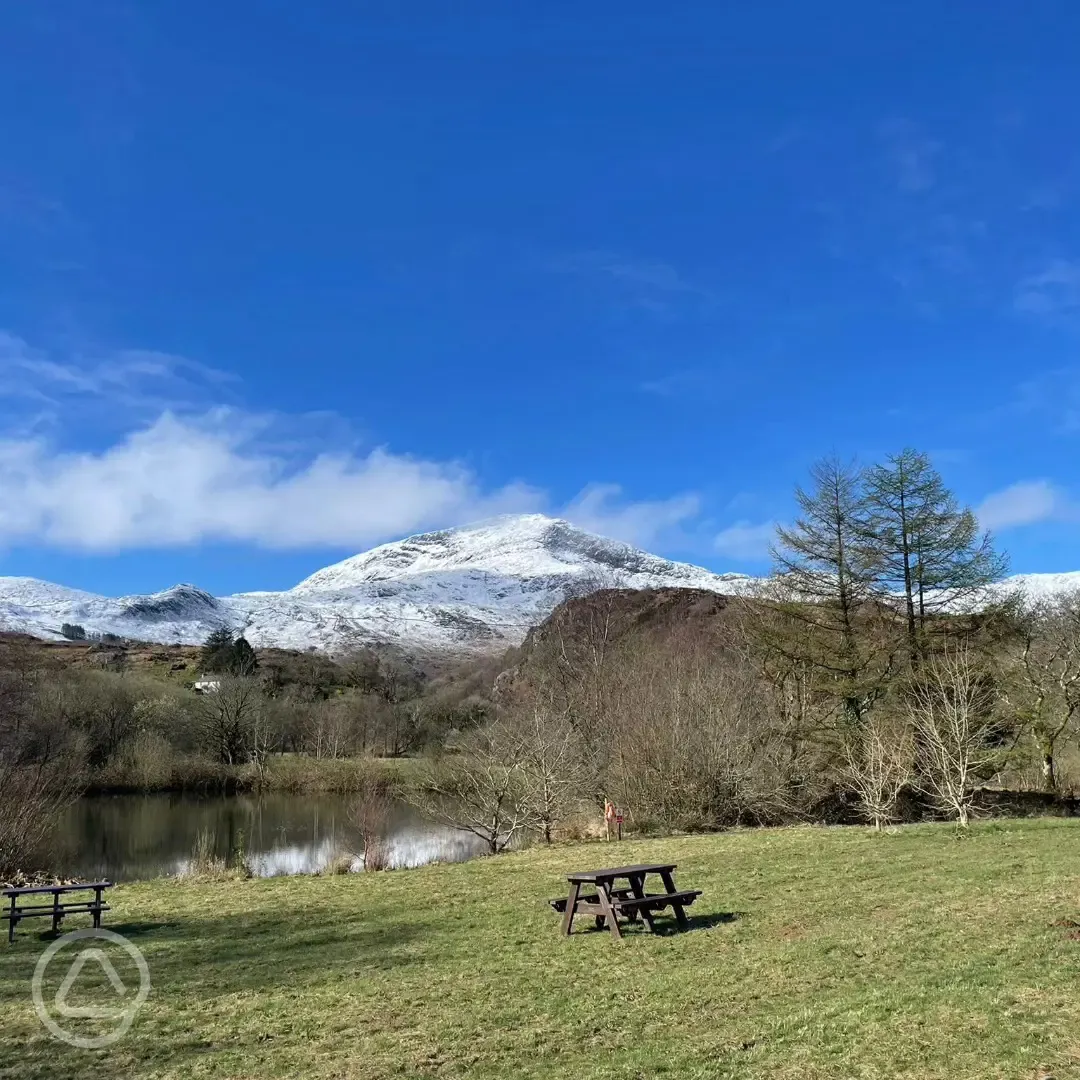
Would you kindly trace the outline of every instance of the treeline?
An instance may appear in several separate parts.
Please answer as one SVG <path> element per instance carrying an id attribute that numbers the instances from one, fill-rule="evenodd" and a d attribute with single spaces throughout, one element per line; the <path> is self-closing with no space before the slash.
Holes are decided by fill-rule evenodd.
<path id="1" fill-rule="evenodd" d="M 567 605 L 533 635 L 493 722 L 467 736 L 468 751 L 426 785 L 430 810 L 483 836 L 493 852 L 524 831 L 550 836 L 585 812 L 595 818 L 606 797 L 618 802 L 637 828 L 696 829 L 805 820 L 851 820 L 856 814 L 875 825 L 931 814 L 968 823 L 984 786 L 1070 788 L 1080 775 L 1063 776 L 1060 757 L 1076 753 L 1080 707 L 1080 597 L 1063 596 L 1045 600 L 1007 593 L 998 585 L 1007 563 L 969 509 L 959 505 L 925 455 L 908 450 L 864 469 L 829 459 L 814 466 L 809 487 L 797 490 L 798 517 L 776 533 L 773 574 L 753 595 L 732 599 L 719 614 L 695 618 L 696 601 L 657 625 L 642 616 L 641 596 L 605 591 Z"/>
<path id="2" fill-rule="evenodd" d="M 49 652 L 18 638 L 0 638 L 0 873 L 19 867 L 27 852 L 35 849 L 55 809 L 83 791 L 228 790 L 274 786 L 327 789 L 352 783 L 359 771 L 334 767 L 348 759 L 373 756 L 400 756 L 453 742 L 454 734 L 495 715 L 490 693 L 497 671 L 497 660 L 429 677 L 392 651 L 361 650 L 336 660 L 315 652 L 259 658 L 244 639 L 223 631 L 212 636 L 201 652 L 199 668 L 212 687 L 200 694 L 190 685 L 133 668 L 119 646 L 96 653 L 100 667 L 77 667 L 66 661 L 64 650 Z"/>

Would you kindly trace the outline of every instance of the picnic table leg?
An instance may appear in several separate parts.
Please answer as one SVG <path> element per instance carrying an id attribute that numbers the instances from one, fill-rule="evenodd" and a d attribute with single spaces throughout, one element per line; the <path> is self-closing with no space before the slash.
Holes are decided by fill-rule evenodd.
<path id="1" fill-rule="evenodd" d="M 671 905 L 678 923 L 681 929 L 686 929 L 689 925 L 682 903 L 674 902 Z M 673 893 L 677 891 L 674 884 L 673 877 L 670 871 L 663 871 L 661 875 L 665 888 L 668 893 Z"/>
<path id="2" fill-rule="evenodd" d="M 60 911 L 59 891 L 54 891 L 53 896 L 52 931 L 55 935 L 58 931 L 64 914 Z"/>
<path id="3" fill-rule="evenodd" d="M 597 889 L 598 901 L 613 937 L 617 940 L 621 940 L 621 933 L 616 914 L 611 904 L 609 892 L 611 882 L 597 881 Z"/>
<path id="4" fill-rule="evenodd" d="M 570 888 L 564 915 L 562 927 L 562 932 L 564 936 L 570 934 L 573 920 L 576 910 L 576 906 L 580 890 L 580 884 L 576 881 L 570 882 Z"/>
<path id="5" fill-rule="evenodd" d="M 15 929 L 18 919 L 16 912 L 16 898 L 13 894 L 10 898 L 9 939 L 9 944 L 13 943 L 15 934 Z"/>
<path id="6" fill-rule="evenodd" d="M 644 874 L 635 874 L 630 877 L 630 886 L 635 898 L 641 899 L 645 897 L 644 878 Z M 642 917 L 648 926 L 650 932 L 655 932 L 655 927 L 653 917 L 653 913 L 646 907 L 641 907 L 639 910 Z"/>
<path id="7" fill-rule="evenodd" d="M 101 915 L 102 889 L 99 887 L 95 889 L 95 908 L 93 912 L 93 924 L 94 928 L 100 928 L 101 924 Z"/>

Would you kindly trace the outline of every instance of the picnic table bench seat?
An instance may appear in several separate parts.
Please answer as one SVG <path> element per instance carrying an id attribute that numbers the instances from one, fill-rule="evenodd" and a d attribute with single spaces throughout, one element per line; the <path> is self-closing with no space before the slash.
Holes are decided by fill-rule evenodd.
<path id="1" fill-rule="evenodd" d="M 548 900 L 549 905 L 558 913 L 564 913 L 568 902 L 568 897 L 564 896 Z M 609 895 L 613 898 L 628 898 L 633 896 L 633 891 L 629 888 L 623 889 L 611 889 Z M 594 894 L 587 895 L 581 894 L 578 898 L 579 906 L 584 903 L 598 903 L 598 896 Z"/>
<path id="2" fill-rule="evenodd" d="M 684 906 L 690 906 L 701 894 L 701 890 L 685 890 L 671 893 L 659 894 L 647 894 L 641 898 L 632 896 L 614 899 L 612 906 L 617 911 L 623 911 L 646 908 L 657 910 L 679 903 Z"/>
<path id="3" fill-rule="evenodd" d="M 107 881 L 2 889 L 0 894 L 10 901 L 7 911 L 0 912 L 0 920 L 8 920 L 8 941 L 13 943 L 16 925 L 24 918 L 52 917 L 52 931 L 57 933 L 65 916 L 71 914 L 87 913 L 92 915 L 94 928 L 100 928 L 102 913 L 111 909 L 102 896 L 104 890 L 112 887 L 112 883 Z M 72 893 L 85 893 L 94 892 L 93 899 L 60 900 L 62 896 Z M 45 896 L 52 896 L 51 902 L 43 903 L 33 902 Z"/>

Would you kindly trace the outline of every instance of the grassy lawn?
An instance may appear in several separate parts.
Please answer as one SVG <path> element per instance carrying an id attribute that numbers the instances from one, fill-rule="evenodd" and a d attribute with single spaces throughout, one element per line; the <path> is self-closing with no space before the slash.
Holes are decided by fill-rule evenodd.
<path id="1" fill-rule="evenodd" d="M 980 824 L 959 841 L 949 827 L 917 826 L 879 837 L 860 829 L 803 828 L 540 849 L 462 864 L 380 874 L 190 884 L 160 881 L 117 887 L 106 925 L 129 934 L 148 959 L 154 989 L 128 1035 L 110 1048 L 80 1051 L 51 1040 L 33 1013 L 30 976 L 47 939 L 24 922 L 14 946 L 0 945 L 0 1077 L 320 1077 L 546 1077 L 991 1078 L 1080 1077 L 1080 939 L 1059 921 L 1080 918 L 1080 824 L 1048 820 Z M 659 937 L 632 929 L 621 944 L 588 927 L 564 940 L 545 899 L 564 891 L 563 873 L 608 863 L 677 861 L 679 884 L 703 889 L 690 932 Z"/>

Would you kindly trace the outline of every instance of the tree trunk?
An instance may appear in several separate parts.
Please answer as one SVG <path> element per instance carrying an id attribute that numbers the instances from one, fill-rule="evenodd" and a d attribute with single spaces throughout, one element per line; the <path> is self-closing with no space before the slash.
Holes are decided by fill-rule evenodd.
<path id="1" fill-rule="evenodd" d="M 1052 749 L 1044 748 L 1043 753 L 1042 768 L 1043 790 L 1049 793 L 1055 793 L 1057 790 L 1057 782 L 1055 761 Z"/>

